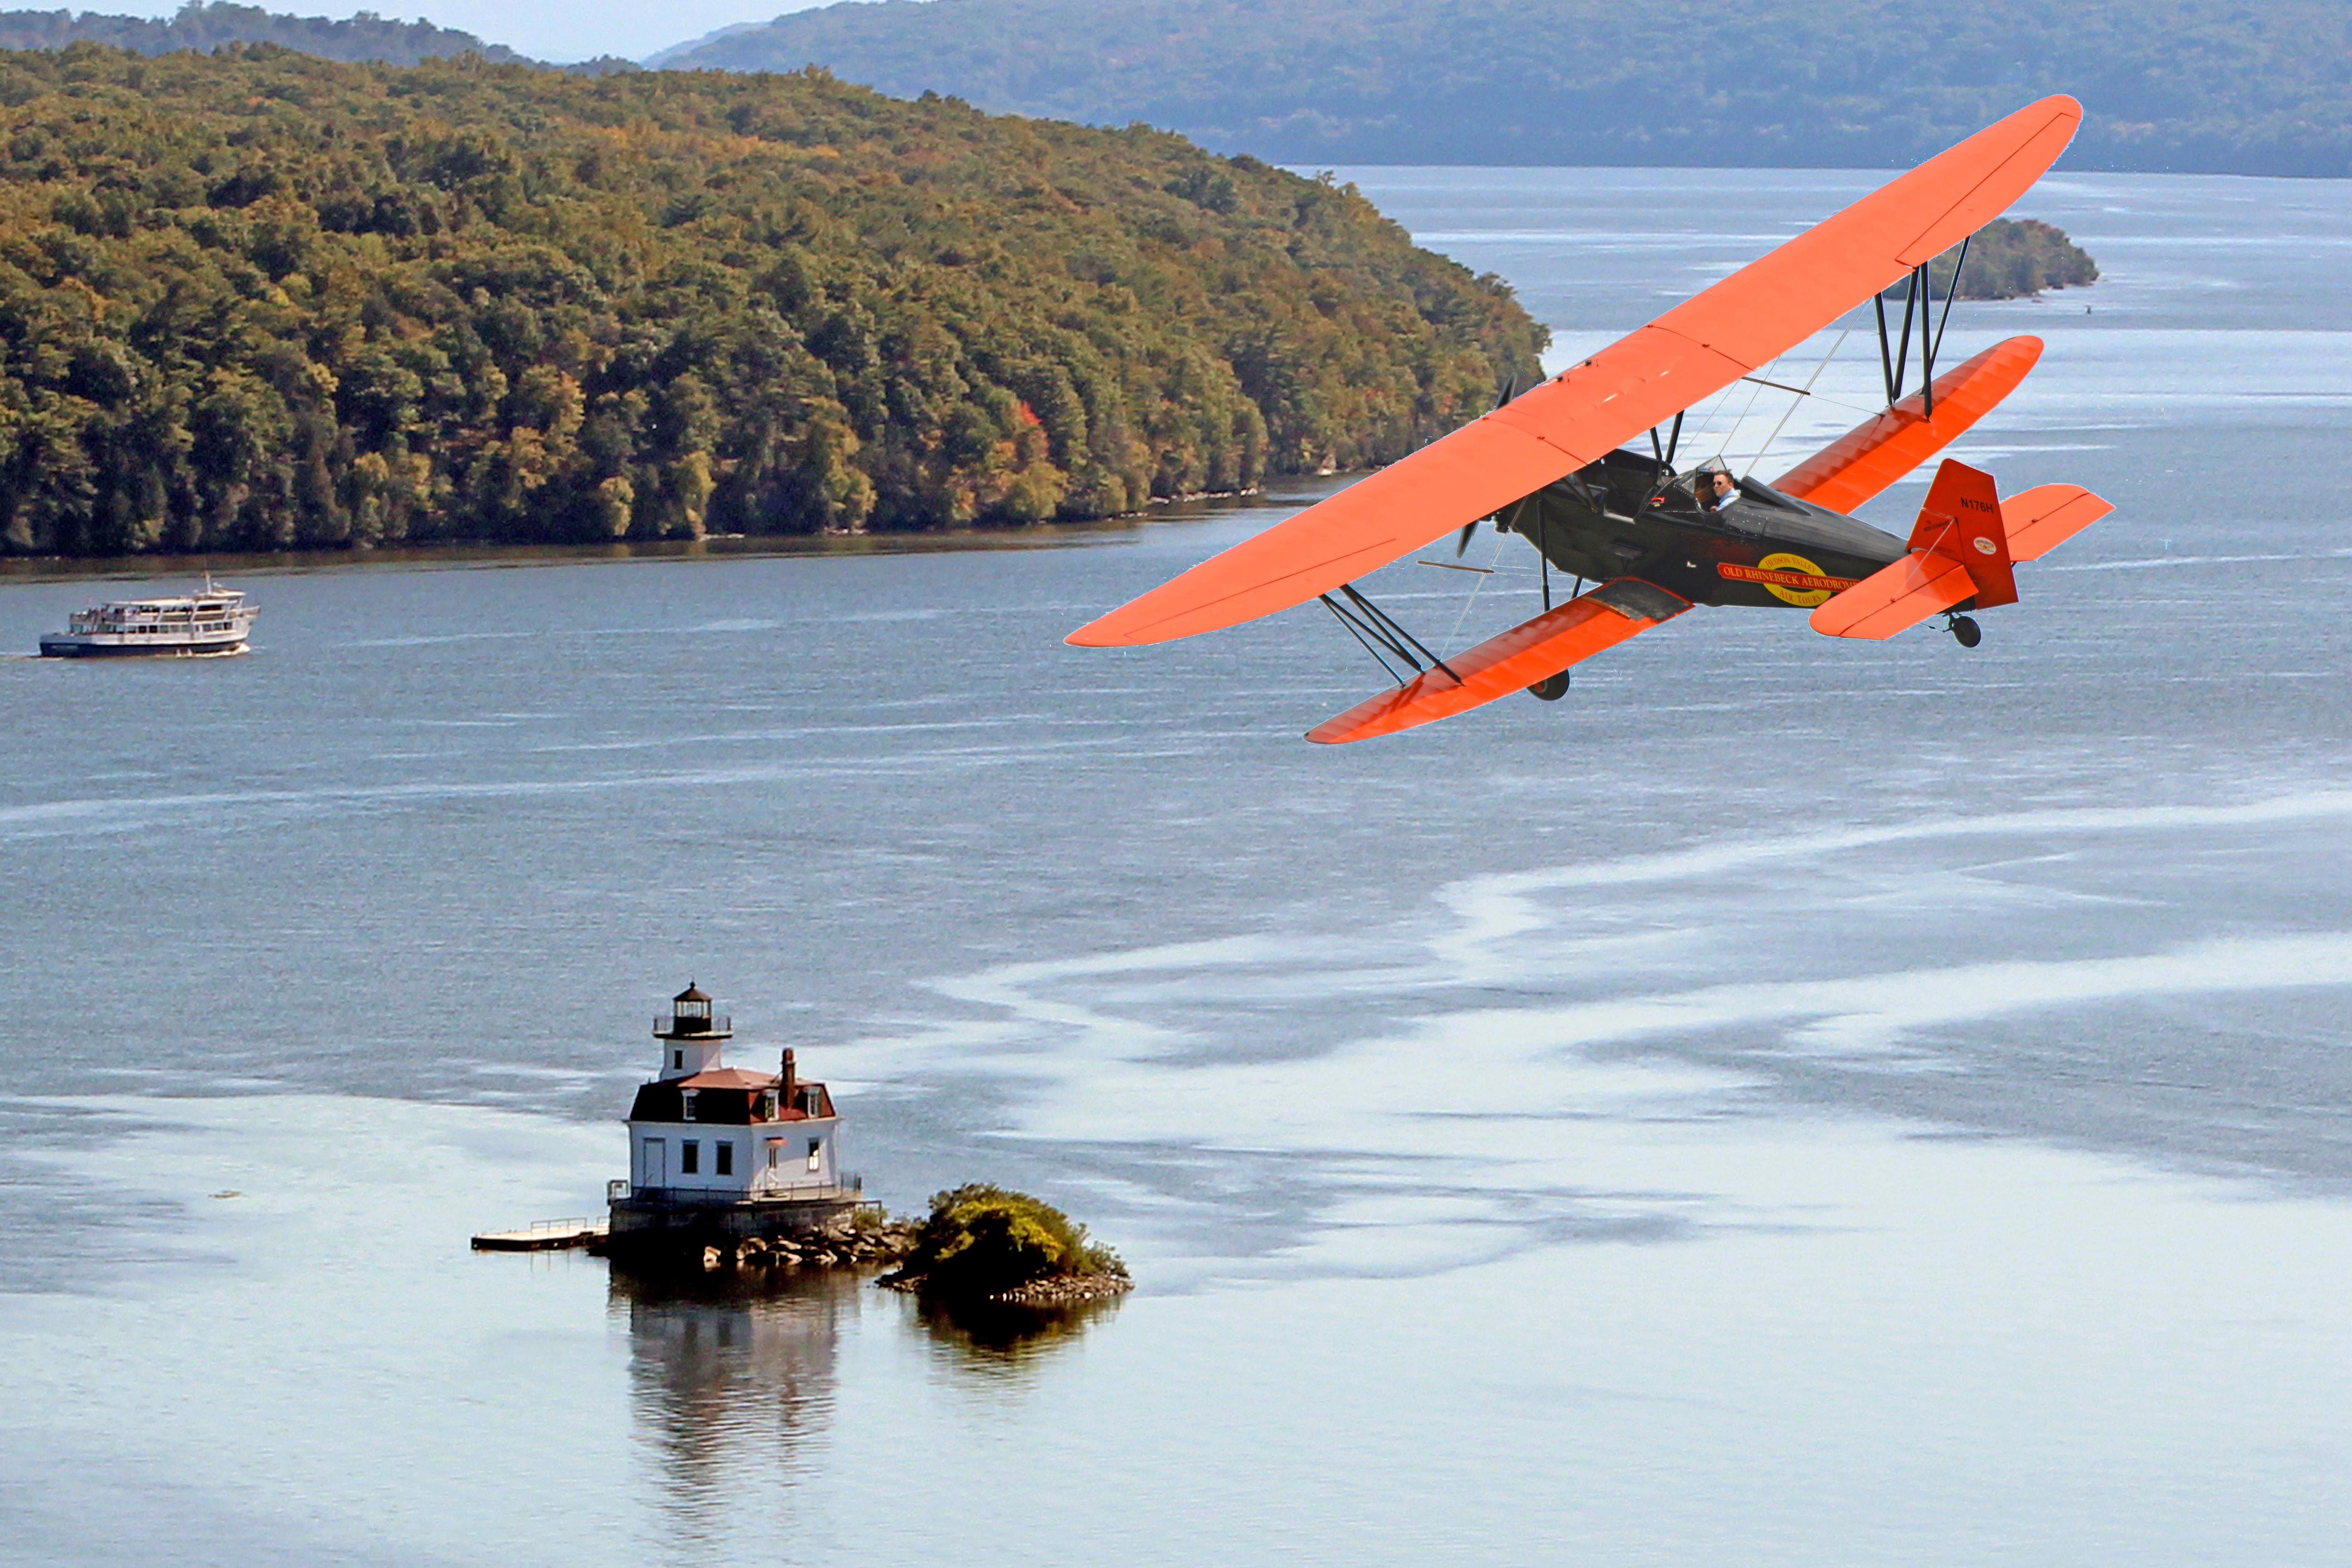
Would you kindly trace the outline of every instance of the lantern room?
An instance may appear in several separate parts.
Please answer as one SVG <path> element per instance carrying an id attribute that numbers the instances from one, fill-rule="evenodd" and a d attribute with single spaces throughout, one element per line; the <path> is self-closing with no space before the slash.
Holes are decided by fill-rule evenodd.
<path id="1" fill-rule="evenodd" d="M 723 1047 L 732 1037 L 730 1018 L 713 1014 L 713 999 L 692 984 L 673 998 L 670 1015 L 656 1017 L 655 1037 L 662 1043 L 662 1059 L 656 1081 L 679 1079 L 720 1068 Z"/>

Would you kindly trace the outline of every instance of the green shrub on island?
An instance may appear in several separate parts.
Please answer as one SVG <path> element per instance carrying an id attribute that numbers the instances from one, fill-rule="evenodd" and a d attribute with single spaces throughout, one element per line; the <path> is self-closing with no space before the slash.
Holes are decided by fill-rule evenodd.
<path id="1" fill-rule="evenodd" d="M 1128 1279 L 1128 1268 L 1111 1247 L 1089 1239 L 1086 1227 L 1041 1199 L 986 1184 L 972 1184 L 936 1194 L 910 1252 L 897 1273 L 883 1282 L 940 1298 L 979 1300 L 995 1298 L 1055 1278 Z"/>
<path id="2" fill-rule="evenodd" d="M 1252 488 L 1268 474 L 1384 463 L 1486 410 L 1505 376 L 1531 380 L 1547 337 L 1502 284 L 1422 249 L 1350 188 L 1206 153 L 1173 134 L 993 118 L 954 100 L 896 101 L 813 71 L 777 77 L 635 72 L 593 78 L 470 58 L 404 68 L 334 63 L 265 45 L 158 58 L 80 43 L 55 52 L 0 54 L 0 554 L 334 548 L 412 541 L 579 542 L 1021 523 L 1131 512 L 1156 498 Z"/>
<path id="3" fill-rule="evenodd" d="M 1968 247 L 1965 270 L 1959 274 L 1958 299 L 1990 300 L 2031 297 L 2048 289 L 2085 286 L 2097 280 L 2100 272 L 2094 259 L 2055 226 L 2036 219 L 1996 219 L 1973 237 Z M 1931 281 L 1938 298 L 1950 289 L 1960 254 L 1957 247 L 1936 259 L 1931 268 Z"/>

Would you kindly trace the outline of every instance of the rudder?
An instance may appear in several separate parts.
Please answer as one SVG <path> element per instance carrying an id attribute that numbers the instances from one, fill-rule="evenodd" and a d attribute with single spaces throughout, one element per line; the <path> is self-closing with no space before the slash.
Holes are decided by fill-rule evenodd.
<path id="1" fill-rule="evenodd" d="M 1962 563 L 1976 587 L 1976 608 L 1990 608 L 2018 602 L 2005 523 L 1994 478 L 1949 458 L 1941 463 L 1908 541 L 1911 551 L 1947 555 Z"/>

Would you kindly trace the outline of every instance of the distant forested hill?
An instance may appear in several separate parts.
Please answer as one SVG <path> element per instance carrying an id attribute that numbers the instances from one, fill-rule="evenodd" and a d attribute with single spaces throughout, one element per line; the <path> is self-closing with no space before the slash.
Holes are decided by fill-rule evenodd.
<path id="1" fill-rule="evenodd" d="M 2352 174 L 2352 10 L 2341 0 L 1995 0 L 1958 6 L 1876 0 L 886 0 L 802 12 L 663 57 L 670 68 L 792 68 L 814 62 L 890 93 L 953 92 L 989 109 L 1117 124 L 1139 120 L 1178 130 L 1207 145 L 1291 163 L 1403 163 L 1898 166 L 1912 163 L 2038 95 L 2066 90 L 2084 100 L 2089 118 L 2066 163 L 2074 167 L 2343 176 Z"/>
<path id="2" fill-rule="evenodd" d="M 270 43 L 331 59 L 414 65 L 425 59 L 475 53 L 496 61 L 521 61 L 523 57 L 465 32 L 422 22 L 402 22 L 362 12 L 347 20 L 273 14 L 259 6 L 192 0 L 172 17 L 163 19 L 89 12 L 24 10 L 0 11 L 0 50 L 48 49 L 80 41 L 110 45 L 152 56 L 181 50 L 207 51 L 232 43 Z"/>
<path id="3" fill-rule="evenodd" d="M 81 553 L 335 545 L 436 538 L 557 541 L 1003 522 L 1119 513 L 1157 496 L 1248 486 L 1266 472 L 1387 461 L 1486 408 L 1505 374 L 1533 377 L 1545 335 L 1500 284 L 1420 249 L 1351 190 L 1206 153 L 1172 134 L 993 119 L 954 101 L 898 102 L 824 76 L 576 75 L 465 59 L 411 68 L 338 64 L 263 45 L 157 58 L 80 43 L 55 52 L 0 54 L 0 552 Z"/>

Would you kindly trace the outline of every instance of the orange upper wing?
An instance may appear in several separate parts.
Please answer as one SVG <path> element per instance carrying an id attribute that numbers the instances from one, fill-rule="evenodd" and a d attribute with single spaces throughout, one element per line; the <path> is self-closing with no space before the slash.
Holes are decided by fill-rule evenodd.
<path id="1" fill-rule="evenodd" d="M 1087 647 L 1160 642 L 1231 626 L 1301 603 L 1385 564 L 1598 458 L 1611 448 L 1767 363 L 1836 317 L 1999 216 L 2047 169 L 2072 137 L 2083 112 L 2074 99 L 2056 95 L 2021 110 L 1922 164 L 1559 376 L 1076 631 L 1066 640 Z"/>

